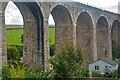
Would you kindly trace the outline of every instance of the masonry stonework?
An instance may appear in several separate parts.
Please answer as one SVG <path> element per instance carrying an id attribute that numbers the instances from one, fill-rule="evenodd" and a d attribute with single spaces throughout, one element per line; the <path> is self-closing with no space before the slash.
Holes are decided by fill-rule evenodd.
<path id="1" fill-rule="evenodd" d="M 119 22 L 120 21 L 118 17 L 120 16 L 119 14 L 114 13 L 100 9 L 83 4 L 75 2 L 37 2 L 37 0 L 34 1 L 36 2 L 31 3 L 27 2 L 17 3 L 13 2 L 17 5 L 21 12 L 23 16 L 24 22 L 24 50 L 23 57 L 24 62 L 28 64 L 32 67 L 34 67 L 38 65 L 41 65 L 45 70 L 50 69 L 50 65 L 49 62 L 50 58 L 49 41 L 49 29 L 48 20 L 50 13 L 52 14 L 55 22 L 55 26 L 56 32 L 55 30 L 56 36 L 55 41 L 56 52 L 60 51 L 62 46 L 65 45 L 63 41 L 67 41 L 69 42 L 75 46 L 79 47 L 82 51 L 84 61 L 83 64 L 87 69 L 88 64 L 98 59 L 102 58 L 107 57 L 112 59 L 112 50 L 113 46 L 112 45 L 112 40 L 116 42 L 117 45 L 117 38 L 119 34 L 120 33 L 115 30 L 111 33 L 112 27 L 117 28 L 116 25 L 112 26 L 111 26 L 115 20 L 118 20 L 118 24 Z M 3 17 L 3 20 L 1 16 L 5 16 L 3 10 L 0 10 L 0 23 L 0 33 L 0 44 L 1 42 L 0 49 L 0 53 L 5 56 L 5 60 L 7 56 L 6 51 L 5 27 L 4 29 L 4 23 L 5 21 Z M 118 34 L 115 35 L 115 33 L 118 33 Z M 0 7 L 2 6 L 0 3 Z M 7 6 L 3 6 L 4 8 Z M 118 46 L 116 49 L 119 48 Z"/>

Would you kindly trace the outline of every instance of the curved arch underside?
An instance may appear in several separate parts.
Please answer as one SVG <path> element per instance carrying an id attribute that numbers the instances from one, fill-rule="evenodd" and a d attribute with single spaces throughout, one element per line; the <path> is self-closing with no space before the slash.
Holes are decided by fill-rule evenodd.
<path id="1" fill-rule="evenodd" d="M 55 50 L 56 54 L 59 50 L 60 51 L 61 48 L 63 48 L 67 41 L 67 43 L 69 43 L 73 44 L 73 31 L 74 29 L 71 17 L 69 12 L 65 7 L 61 5 L 58 5 L 54 8 L 53 9 L 51 13 L 55 22 L 55 46 L 56 52 Z"/>
<path id="2" fill-rule="evenodd" d="M 120 37 L 120 22 L 117 20 L 116 19 L 113 23 L 111 31 L 111 35 L 112 43 L 112 53 L 113 59 L 119 58 L 120 54 L 120 41 L 119 43 Z"/>
<path id="3" fill-rule="evenodd" d="M 84 61 L 83 66 L 88 67 L 88 64 L 92 62 L 94 59 L 93 55 L 94 57 L 93 47 L 93 31 L 94 33 L 93 28 L 93 23 L 90 15 L 86 12 L 82 12 L 79 16 L 76 25 L 77 23 L 77 28 L 76 26 L 77 30 L 76 28 L 77 32 L 76 30 L 77 33 L 76 34 L 77 44 L 76 44 L 78 48 L 80 48 L 82 51 Z"/>
<path id="4" fill-rule="evenodd" d="M 26 62 L 24 63 L 31 65 L 29 66 L 34 67 L 38 65 L 44 66 L 44 62 L 43 59 L 44 61 L 43 57 L 44 59 L 43 50 L 43 38 L 44 40 L 43 35 L 43 17 L 40 9 L 36 2 L 15 2 L 13 3 L 17 6 L 21 13 L 23 17 L 24 23 L 24 31 L 23 36 L 24 34 L 23 45 L 23 62 Z"/>
<path id="5" fill-rule="evenodd" d="M 56 25 L 61 25 L 59 24 L 67 25 L 72 24 L 72 20 L 69 12 L 65 7 L 61 5 L 58 5 L 54 8 L 53 9 L 51 13 L 54 19 Z"/>
<path id="6" fill-rule="evenodd" d="M 109 50 L 108 52 L 109 46 L 109 31 L 108 27 L 109 29 L 108 25 L 109 27 L 107 20 L 104 16 L 101 16 L 98 20 L 96 26 L 96 30 L 97 30 L 96 34 L 97 40 L 97 55 L 98 59 L 105 58 L 103 57 L 108 57 L 109 55 Z"/>

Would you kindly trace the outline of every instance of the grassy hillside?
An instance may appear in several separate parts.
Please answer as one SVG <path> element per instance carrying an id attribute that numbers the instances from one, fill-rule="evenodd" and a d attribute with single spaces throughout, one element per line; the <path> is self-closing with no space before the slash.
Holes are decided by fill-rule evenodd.
<path id="1" fill-rule="evenodd" d="M 23 33 L 23 29 L 9 29 L 11 30 L 6 30 L 6 36 L 7 44 L 10 45 L 22 45 L 21 41 L 21 37 Z M 55 28 L 54 27 L 50 27 L 49 29 L 50 39 L 50 43 L 51 45 L 55 44 Z"/>
<path id="2" fill-rule="evenodd" d="M 23 27 L 23 25 L 6 25 L 6 27 L 5 25 L 6 29 L 22 29 Z"/>
<path id="3" fill-rule="evenodd" d="M 22 45 L 21 41 L 21 37 L 23 33 L 23 29 L 12 29 L 10 30 L 6 30 L 6 40 L 8 45 Z"/>
<path id="4" fill-rule="evenodd" d="M 49 35 L 50 39 L 50 44 L 53 45 L 55 44 L 55 28 L 54 27 L 50 27 L 49 30 L 50 37 Z"/>

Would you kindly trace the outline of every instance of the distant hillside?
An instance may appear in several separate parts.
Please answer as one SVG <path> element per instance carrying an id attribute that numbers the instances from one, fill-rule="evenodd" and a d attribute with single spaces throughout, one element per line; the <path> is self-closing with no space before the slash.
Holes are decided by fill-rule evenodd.
<path id="1" fill-rule="evenodd" d="M 23 25 L 6 25 L 6 27 L 5 25 L 6 29 L 22 29 L 23 27 Z"/>
<path id="2" fill-rule="evenodd" d="M 55 25 L 49 25 L 50 28 L 55 28 Z"/>
<path id="3" fill-rule="evenodd" d="M 22 45 L 21 40 L 22 42 L 21 37 L 23 33 L 23 29 L 21 28 L 22 29 L 18 29 L 18 27 L 16 28 L 11 28 L 13 29 L 10 28 L 6 30 L 6 36 L 7 44 L 10 45 Z M 55 44 L 55 28 L 53 27 L 49 27 L 49 31 L 50 37 L 49 35 L 50 39 L 50 44 L 53 45 Z"/>
<path id="4" fill-rule="evenodd" d="M 6 25 L 6 27 L 5 25 L 6 29 L 22 29 L 23 27 L 23 25 Z M 49 27 L 54 28 L 56 26 L 52 25 L 49 25 Z"/>

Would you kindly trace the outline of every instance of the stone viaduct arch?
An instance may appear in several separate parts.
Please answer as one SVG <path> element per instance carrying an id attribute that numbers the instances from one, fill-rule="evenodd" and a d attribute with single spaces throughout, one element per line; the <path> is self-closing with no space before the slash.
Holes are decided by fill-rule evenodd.
<path id="1" fill-rule="evenodd" d="M 120 41 L 119 43 L 120 37 L 119 39 L 120 33 L 120 24 L 119 20 L 115 20 L 112 25 L 111 33 L 112 45 L 112 51 L 113 59 L 119 58 L 120 54 L 119 55 L 120 51 Z"/>
<path id="2" fill-rule="evenodd" d="M 50 58 L 49 52 L 49 29 L 48 20 L 50 12 L 52 14 L 56 24 L 55 23 L 56 29 L 56 52 L 57 50 L 59 51 L 60 50 L 60 46 L 64 45 L 62 41 L 63 40 L 69 41 L 74 45 L 80 47 L 83 53 L 83 56 L 85 60 L 84 62 L 84 66 L 87 67 L 89 63 L 98 59 L 107 57 L 112 59 L 112 47 L 113 39 L 116 43 L 117 42 L 116 37 L 118 36 L 116 26 L 118 26 L 117 23 L 119 21 L 114 21 L 117 19 L 119 20 L 119 14 L 114 13 L 110 12 L 100 9 L 83 4 L 75 2 L 37 2 L 37 0 L 34 0 L 36 1 L 30 3 L 28 2 L 18 2 L 20 3 L 15 2 L 16 6 L 17 5 L 21 12 L 24 20 L 24 57 L 24 62 L 28 64 L 32 67 L 39 65 L 43 66 L 46 70 L 50 68 L 49 62 L 48 62 Z M 0 26 L 0 44 L 1 42 L 0 48 L 0 52 L 2 55 L 3 63 L 6 59 L 6 47 L 5 40 L 4 13 L 5 8 L 6 4 L 4 2 L 0 2 L 0 12 L 0 21 L 1 19 Z"/>
<path id="3" fill-rule="evenodd" d="M 24 49 L 23 57 L 23 61 L 28 64 L 32 66 L 30 67 L 34 67 L 36 65 L 40 65 L 44 66 L 43 59 L 44 61 L 43 52 L 44 52 L 43 47 L 44 46 L 43 43 L 43 38 L 44 40 L 43 35 L 43 16 L 41 11 L 40 8 L 36 2 L 31 2 L 33 3 L 27 2 L 14 2 L 13 0 L 14 3 L 19 9 L 23 17 L 24 23 L 24 39 L 23 46 L 24 44 L 23 48 L 24 46 L 23 51 Z M 7 1 L 6 3 L 3 4 L 6 5 L 7 5 Z"/>
<path id="4" fill-rule="evenodd" d="M 77 21 L 76 26 L 77 24 L 76 29 L 77 27 L 76 32 L 77 46 L 80 48 L 83 54 L 84 61 L 84 66 L 87 66 L 85 64 L 89 64 L 92 60 L 93 62 L 94 56 L 93 58 L 94 54 L 94 53 L 93 49 L 94 51 L 93 47 L 94 46 L 93 43 L 94 45 L 93 39 L 93 23 L 90 15 L 88 14 L 90 13 L 84 12 L 80 13 L 80 14 Z M 89 57 L 86 57 L 87 56 Z"/>
<path id="5" fill-rule="evenodd" d="M 62 5 L 58 5 L 56 6 L 55 6 L 51 12 L 52 16 L 53 14 L 53 18 L 55 21 L 56 35 L 55 43 L 56 41 L 55 47 L 56 45 L 56 51 L 59 51 L 59 49 L 61 46 L 62 48 L 65 43 L 64 41 L 69 41 L 69 43 L 72 37 L 70 36 L 73 34 L 72 31 L 72 26 L 73 28 L 72 23 L 73 25 L 72 21 L 71 16 L 67 9 L 63 6 Z M 69 35 L 68 33 L 69 31 Z M 65 16 L 67 17 L 64 17 Z"/>
<path id="6" fill-rule="evenodd" d="M 109 39 L 108 41 L 109 37 L 109 25 L 107 19 L 103 16 L 101 16 L 98 20 L 96 26 L 96 28 L 97 32 L 96 30 L 97 42 L 97 52 L 98 56 L 97 54 L 98 59 L 103 58 L 101 57 L 105 58 L 103 57 L 108 57 L 109 56 L 108 52 L 109 54 L 108 50 L 109 46 Z M 102 43 L 102 44 L 101 45 L 101 43 Z"/>

